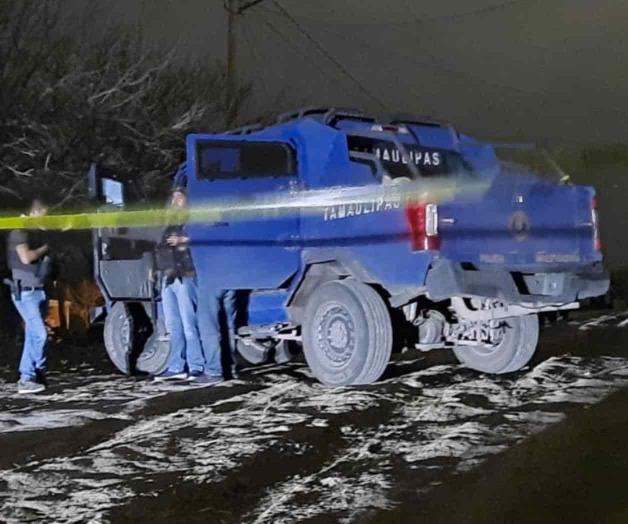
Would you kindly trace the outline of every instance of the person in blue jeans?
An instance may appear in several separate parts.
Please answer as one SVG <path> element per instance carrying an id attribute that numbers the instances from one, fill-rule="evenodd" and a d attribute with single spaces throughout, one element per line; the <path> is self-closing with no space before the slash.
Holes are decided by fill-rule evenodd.
<path id="1" fill-rule="evenodd" d="M 199 327 L 205 358 L 205 375 L 202 380 L 206 383 L 217 383 L 223 380 L 224 374 L 222 363 L 222 332 L 220 320 L 222 311 L 224 311 L 227 323 L 229 351 L 232 364 L 231 375 L 235 375 L 235 349 L 236 295 L 233 290 L 223 290 L 207 284 L 199 288 L 199 304 L 198 309 Z"/>
<path id="2" fill-rule="evenodd" d="M 46 390 L 45 381 L 47 331 L 44 321 L 47 300 L 44 286 L 49 267 L 47 254 L 49 249 L 42 231 L 34 230 L 13 230 L 9 235 L 7 245 L 7 263 L 12 273 L 12 300 L 24 323 L 25 331 L 23 349 L 19 367 L 20 376 L 17 386 L 18 393 L 38 393 Z M 32 201 L 29 213 L 32 217 L 42 216 L 47 213 L 47 206 L 41 198 L 37 198 Z"/>
<path id="3" fill-rule="evenodd" d="M 176 224 L 167 227 L 157 253 L 158 266 L 162 273 L 162 285 L 161 294 L 165 325 L 170 337 L 170 353 L 167 370 L 155 377 L 155 381 L 179 380 L 202 375 L 205 367 L 205 360 L 201 345 L 197 321 L 197 293 L 196 274 L 189 248 L 189 237 L 186 233 L 184 225 Z M 172 192 L 170 207 L 176 210 L 185 210 L 188 204 L 185 187 L 177 187 Z"/>

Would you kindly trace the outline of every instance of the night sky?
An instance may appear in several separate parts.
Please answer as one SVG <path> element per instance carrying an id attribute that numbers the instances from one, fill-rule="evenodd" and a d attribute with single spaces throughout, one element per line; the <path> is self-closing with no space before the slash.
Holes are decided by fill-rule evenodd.
<path id="1" fill-rule="evenodd" d="M 431 116 L 451 122 L 455 127 L 476 137 L 498 141 L 523 141 L 573 147 L 595 144 L 626 143 L 628 116 L 628 49 L 625 33 L 628 26 L 628 3 L 624 0 L 448 0 L 430 1 L 396 0 L 265 0 L 237 19 L 237 62 L 239 79 L 253 83 L 253 93 L 241 118 L 250 122 L 260 115 L 288 110 L 307 105 L 330 105 L 361 108 L 379 114 L 402 112 Z M 137 24 L 151 45 L 177 48 L 182 58 L 206 60 L 211 65 L 226 58 L 226 15 L 222 0 L 103 0 L 99 15 L 103 23 L 92 28 L 95 35 L 109 24 Z M 628 222 L 625 204 L 628 199 L 627 175 L 623 166 L 600 166 L 574 176 L 574 182 L 595 186 L 600 197 L 602 233 L 608 265 L 613 268 L 628 268 L 628 245 L 624 240 Z M 79 21 L 86 5 L 82 0 L 64 0 L 69 14 Z"/>
<path id="2" fill-rule="evenodd" d="M 265 0 L 238 18 L 238 56 L 239 78 L 254 82 L 255 96 L 246 110 L 252 117 L 271 108 L 282 110 L 301 105 L 328 104 L 358 107 L 381 113 L 400 111 L 431 115 L 451 121 L 466 131 L 485 137 L 548 140 L 559 142 L 619 142 L 625 140 L 628 117 L 628 47 L 624 39 L 628 22 L 628 2 L 617 0 L 453 0 L 430 1 L 394 0 L 387 1 L 359 0 Z M 178 46 L 184 56 L 207 58 L 208 62 L 225 59 L 226 16 L 220 0 L 113 0 L 104 3 L 111 16 L 121 16 L 125 22 L 140 22 L 151 42 Z M 316 42 L 356 80 L 352 80 L 312 41 Z"/>

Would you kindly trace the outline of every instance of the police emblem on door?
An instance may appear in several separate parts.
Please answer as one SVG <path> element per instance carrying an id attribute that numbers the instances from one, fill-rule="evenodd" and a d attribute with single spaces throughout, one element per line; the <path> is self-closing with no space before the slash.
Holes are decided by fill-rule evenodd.
<path id="1" fill-rule="evenodd" d="M 522 211 L 517 211 L 512 214 L 509 220 L 509 228 L 512 233 L 517 240 L 523 240 L 527 238 L 529 233 L 530 226 L 528 217 L 526 213 Z"/>

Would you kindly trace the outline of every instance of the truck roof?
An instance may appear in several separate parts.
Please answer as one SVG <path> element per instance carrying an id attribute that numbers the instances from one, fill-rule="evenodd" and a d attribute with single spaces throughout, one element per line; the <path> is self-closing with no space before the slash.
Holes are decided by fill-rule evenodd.
<path id="1" fill-rule="evenodd" d="M 416 116 L 405 114 L 392 115 L 380 118 L 366 113 L 358 109 L 346 108 L 308 107 L 279 115 L 276 120 L 268 125 L 258 123 L 244 126 L 226 131 L 222 134 L 235 135 L 248 135 L 252 134 L 259 136 L 266 132 L 272 132 L 275 127 L 290 127 L 290 125 L 297 125 L 305 119 L 313 120 L 322 124 L 333 128 L 339 131 L 348 132 L 372 131 L 374 127 L 380 127 L 382 132 L 394 132 L 402 127 L 418 127 L 432 130 L 431 134 L 448 135 L 449 146 L 454 146 L 460 138 L 460 134 L 448 123 L 436 120 L 427 116 Z"/>
<path id="2" fill-rule="evenodd" d="M 347 136 L 383 140 L 394 136 L 394 140 L 407 145 L 451 151 L 460 154 L 477 172 L 494 170 L 497 161 L 493 147 L 489 144 L 485 144 L 457 131 L 451 124 L 426 116 L 417 116 L 402 114 L 380 117 L 368 114 L 358 109 L 329 107 L 309 107 L 279 115 L 274 121 L 267 125 L 258 123 L 233 129 L 217 134 L 201 134 L 206 138 L 252 141 L 277 140 L 296 135 L 310 137 L 315 142 L 317 134 L 310 125 L 315 122 L 330 130 L 334 130 Z"/>

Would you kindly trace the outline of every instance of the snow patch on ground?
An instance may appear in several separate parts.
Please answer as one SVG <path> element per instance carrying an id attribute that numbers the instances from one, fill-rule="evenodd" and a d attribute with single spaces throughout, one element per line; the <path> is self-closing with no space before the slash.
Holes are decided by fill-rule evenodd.
<path id="1" fill-rule="evenodd" d="M 382 472 L 372 472 L 368 468 L 351 475 L 346 475 L 339 472 L 339 468 L 354 465 L 358 462 L 377 458 L 371 449 L 380 445 L 377 433 L 369 435 L 356 435 L 351 448 L 340 454 L 316 472 L 305 476 L 295 475 L 270 490 L 254 511 L 242 519 L 242 523 L 255 524 L 267 524 L 300 522 L 320 515 L 338 514 L 337 522 L 355 522 L 358 516 L 369 509 L 385 509 L 393 506 L 386 496 L 386 492 L 391 486 L 389 477 Z M 295 498 L 307 500 L 295 504 Z"/>
<path id="2" fill-rule="evenodd" d="M 562 420 L 569 405 L 597 402 L 615 388 L 628 383 L 628 359 L 610 357 L 590 360 L 566 356 L 549 359 L 528 373 L 511 378 L 483 376 L 455 366 L 439 366 L 380 383 L 377 395 L 390 404 L 396 397 L 390 392 L 400 385 L 416 390 L 397 398 L 388 421 L 368 430 L 352 426 L 341 426 L 341 432 L 346 443 L 333 460 L 318 471 L 305 477 L 295 476 L 269 490 L 266 499 L 243 520 L 248 523 L 297 522 L 330 512 L 338 521 L 355 522 L 362 512 L 395 504 L 387 498 L 388 487 L 393 483 L 393 463 L 400 457 L 412 470 L 452 467 L 457 471 L 464 471 L 476 466 L 490 455 L 501 452 L 522 439 Z M 346 500 L 343 508 L 335 494 L 356 491 L 356 485 L 362 486 L 366 498 L 359 500 Z M 365 480 L 365 475 L 378 481 L 370 483 Z M 432 482 L 423 489 L 431 489 Z"/>
<path id="3" fill-rule="evenodd" d="M 19 431 L 31 431 L 83 425 L 92 421 L 108 418 L 115 418 L 127 421 L 130 417 L 124 413 L 113 415 L 93 410 L 82 410 L 60 409 L 58 410 L 37 410 L 17 415 L 14 413 L 0 413 L 0 433 L 14 432 Z"/>
<path id="4" fill-rule="evenodd" d="M 462 471 L 563 419 L 567 410 L 576 405 L 597 403 L 615 388 L 628 384 L 628 359 L 613 357 L 585 358 L 566 355 L 549 359 L 527 372 L 498 377 L 479 374 L 455 365 L 441 365 L 419 370 L 363 388 L 332 389 L 308 380 L 308 372 L 297 365 L 264 368 L 244 392 L 215 401 L 212 392 L 244 383 L 236 381 L 208 389 L 205 403 L 157 415 L 141 415 L 140 407 L 170 393 L 146 382 L 105 375 L 80 384 L 62 383 L 59 391 L 27 401 L 17 397 L 7 383 L 0 383 L 0 401 L 8 406 L 0 415 L 0 433 L 84 424 L 94 420 L 116 417 L 128 424 L 98 443 L 71 456 L 60 456 L 0 471 L 0 521 L 10 523 L 40 520 L 50 522 L 107 522 L 111 509 L 138 500 L 137 496 L 158 496 L 157 480 L 186 481 L 216 490 L 228 474 L 238 475 L 249 459 L 263 453 L 301 455 L 312 451 L 307 435 L 330 431 L 334 439 L 321 463 L 308 466 L 307 471 L 295 473 L 289 469 L 262 493 L 255 507 L 242 517 L 242 522 L 259 524 L 304 521 L 324 514 L 339 522 L 356 522 L 369 510 L 387 508 L 394 504 L 389 495 L 400 463 L 409 471 L 434 470 Z M 418 491 L 431 489 L 431 480 Z"/>
<path id="5" fill-rule="evenodd" d="M 584 331 L 590 330 L 594 328 L 617 327 L 624 327 L 628 326 L 628 311 L 623 311 L 625 312 L 610 314 L 605 314 L 582 322 L 578 321 L 574 321 L 570 322 L 570 325 L 578 326 L 578 329 Z"/>
<path id="6" fill-rule="evenodd" d="M 318 384 L 313 385 L 274 375 L 266 387 L 205 405 L 139 420 L 82 453 L 71 457 L 60 457 L 0 472 L 4 485 L 0 484 L 0 521 L 20 522 L 46 515 L 50 522 L 80 522 L 105 519 L 107 510 L 130 501 L 138 494 L 129 485 L 131 480 L 149 483 L 154 477 L 169 474 L 178 475 L 182 480 L 203 483 L 218 483 L 229 471 L 238 468 L 244 459 L 266 449 L 281 446 L 284 435 L 296 426 L 315 422 L 320 427 L 320 415 L 329 409 L 334 413 L 347 412 L 367 407 L 372 404 L 371 397 L 358 390 L 331 390 Z M 317 417 L 307 411 L 317 411 Z M 321 408 L 312 410 L 312 405 Z"/>

